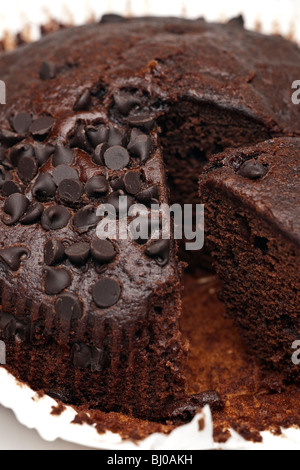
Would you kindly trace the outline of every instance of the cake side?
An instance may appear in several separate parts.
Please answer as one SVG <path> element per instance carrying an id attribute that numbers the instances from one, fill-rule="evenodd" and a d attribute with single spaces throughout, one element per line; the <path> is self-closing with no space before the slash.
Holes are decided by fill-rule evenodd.
<path id="1" fill-rule="evenodd" d="M 228 313 L 238 326 L 251 352 L 270 368 L 278 372 L 286 379 L 299 380 L 298 367 L 292 362 L 293 344 L 299 337 L 300 332 L 299 315 L 299 295 L 300 281 L 298 263 L 300 254 L 299 233 L 299 200 L 300 196 L 299 171 L 299 155 L 300 143 L 299 139 L 276 139 L 253 147 L 233 150 L 218 156 L 207 169 L 200 180 L 200 196 L 206 208 L 206 236 L 214 261 L 215 268 L 222 282 L 222 291 L 221 296 L 226 305 Z"/>

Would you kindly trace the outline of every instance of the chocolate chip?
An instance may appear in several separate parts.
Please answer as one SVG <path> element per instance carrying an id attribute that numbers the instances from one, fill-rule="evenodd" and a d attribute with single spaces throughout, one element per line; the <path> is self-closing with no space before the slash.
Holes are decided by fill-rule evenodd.
<path id="1" fill-rule="evenodd" d="M 130 161 L 130 157 L 128 151 L 122 147 L 118 145 L 110 148 L 104 153 L 104 160 L 105 164 L 109 169 L 114 170 L 118 170 L 124 168 L 128 165 Z"/>
<path id="2" fill-rule="evenodd" d="M 40 166 L 44 165 L 49 159 L 52 154 L 53 154 L 55 149 L 54 146 L 49 144 L 45 145 L 37 144 L 37 142 L 34 146 L 34 153 L 37 161 L 39 165 Z"/>
<path id="3" fill-rule="evenodd" d="M 42 227 L 46 230 L 56 230 L 64 228 L 68 223 L 70 219 L 71 215 L 67 208 L 63 206 L 52 206 L 47 209 L 43 214 L 41 221 Z"/>
<path id="4" fill-rule="evenodd" d="M 145 134 L 141 134 L 131 139 L 127 148 L 132 155 L 138 158 L 139 158 L 142 163 L 146 162 L 149 158 L 151 153 L 151 146 L 152 148 L 151 138 Z"/>
<path id="5" fill-rule="evenodd" d="M 91 94 L 89 90 L 87 89 L 83 91 L 83 92 L 75 104 L 73 108 L 74 111 L 85 111 L 89 109 L 91 102 Z"/>
<path id="6" fill-rule="evenodd" d="M 96 209 L 94 206 L 88 205 L 77 211 L 73 218 L 72 222 L 74 229 L 78 231 L 79 233 L 83 233 L 87 232 L 90 228 L 96 227 L 97 225 L 100 221 L 101 217 L 97 216 L 96 213 Z"/>
<path id="7" fill-rule="evenodd" d="M 5 215 L 2 219 L 5 224 L 9 226 L 14 224 L 19 221 L 19 220 L 25 213 L 29 206 L 29 200 L 22 194 L 18 193 L 14 193 L 7 198 L 4 205 L 4 212 L 10 216 L 8 219 Z"/>
<path id="8" fill-rule="evenodd" d="M 55 239 L 51 239 L 45 244 L 44 253 L 44 257 L 45 263 L 49 266 L 53 266 L 60 263 L 60 262 L 64 260 L 65 256 L 65 250 L 64 246 L 60 241 Z"/>
<path id="9" fill-rule="evenodd" d="M 15 167 L 17 167 L 19 162 L 21 158 L 26 156 L 33 157 L 34 155 L 34 149 L 32 145 L 25 143 L 20 143 L 13 147 L 10 152 L 9 157 L 11 164 Z"/>
<path id="10" fill-rule="evenodd" d="M 150 206 L 153 204 L 158 204 L 159 202 L 159 190 L 157 185 L 155 185 L 151 187 L 139 192 L 136 196 L 137 200 L 142 203 L 148 206 Z"/>
<path id="11" fill-rule="evenodd" d="M 16 341 L 19 342 L 28 342 L 30 339 L 30 332 L 31 328 L 30 323 L 30 319 L 24 319 L 16 318 Z"/>
<path id="12" fill-rule="evenodd" d="M 39 221 L 43 213 L 44 209 L 43 205 L 40 203 L 34 203 L 29 209 L 25 215 L 20 219 L 20 223 L 24 225 L 30 225 Z"/>
<path id="13" fill-rule="evenodd" d="M 124 17 L 117 14 L 104 14 L 102 17 L 101 21 L 100 19 L 100 24 L 113 23 L 117 23 L 124 22 L 127 20 Z"/>
<path id="14" fill-rule="evenodd" d="M 13 128 L 18 134 L 23 135 L 27 133 L 32 123 L 32 118 L 30 114 L 26 113 L 18 113 L 20 114 L 16 114 L 12 120 L 12 126 Z"/>
<path id="15" fill-rule="evenodd" d="M 19 142 L 23 139 L 23 136 L 5 129 L 0 129 L 0 142 L 5 145 L 9 147 Z"/>
<path id="16" fill-rule="evenodd" d="M 66 165 L 60 165 L 54 169 L 52 176 L 54 181 L 57 186 L 64 180 L 67 179 L 77 179 L 79 178 L 78 174 L 76 170 L 70 166 Z"/>
<path id="17" fill-rule="evenodd" d="M 38 169 L 38 165 L 34 157 L 28 156 L 24 156 L 20 158 L 17 169 L 18 175 L 21 180 L 25 183 L 28 183 L 33 180 L 36 175 L 37 175 Z"/>
<path id="18" fill-rule="evenodd" d="M 79 148 L 85 151 L 89 151 L 91 150 L 91 146 L 87 138 L 85 127 L 83 124 L 82 124 L 77 127 L 77 128 L 75 132 L 71 137 L 69 143 L 71 148 Z"/>
<path id="19" fill-rule="evenodd" d="M 30 252 L 26 247 L 22 246 L 16 246 L 14 247 L 5 248 L 1 250 L 0 251 L 0 256 L 1 258 L 7 265 L 12 271 L 18 271 L 21 265 L 21 262 L 25 259 L 27 260 L 30 256 Z"/>
<path id="20" fill-rule="evenodd" d="M 102 124 L 98 126 L 87 126 L 86 129 L 86 134 L 90 143 L 91 143 L 94 148 L 95 148 L 100 144 L 107 142 L 109 130 L 108 129 L 105 125 Z"/>
<path id="21" fill-rule="evenodd" d="M 103 175 L 96 175 L 89 179 L 85 186 L 85 193 L 90 197 L 96 197 L 94 198 L 100 197 L 108 192 L 109 188 L 107 178 Z"/>
<path id="22" fill-rule="evenodd" d="M 127 92 L 122 91 L 118 91 L 113 94 L 114 100 L 117 107 L 120 112 L 124 115 L 128 115 L 129 113 L 135 106 L 140 105 L 140 99 L 133 95 Z"/>
<path id="23" fill-rule="evenodd" d="M 57 65 L 52 62 L 48 61 L 44 61 L 41 66 L 39 75 L 42 80 L 47 80 L 56 78 L 58 72 L 58 68 Z"/>
<path id="24" fill-rule="evenodd" d="M 4 340 L 8 340 L 14 337 L 16 329 L 16 320 L 14 316 L 8 313 L 2 312 L 1 310 L 0 315 L 0 338 Z"/>
<path id="25" fill-rule="evenodd" d="M 157 241 L 156 241 L 146 249 L 145 254 L 150 257 L 155 258 L 158 265 L 162 267 L 166 266 L 167 265 L 169 261 L 170 251 L 170 240 L 159 240 Z"/>
<path id="26" fill-rule="evenodd" d="M 60 319 L 69 323 L 73 320 L 77 320 L 77 319 L 81 318 L 83 311 L 82 303 L 80 301 L 75 295 L 69 294 L 63 294 L 56 299 L 55 308 L 56 313 Z"/>
<path id="27" fill-rule="evenodd" d="M 108 308 L 113 306 L 119 301 L 121 293 L 121 289 L 119 283 L 114 280 L 109 278 L 105 278 L 96 283 L 93 289 L 93 298 L 96 304 L 100 308 Z"/>
<path id="28" fill-rule="evenodd" d="M 75 158 L 73 150 L 60 144 L 57 144 L 52 158 L 52 163 L 54 167 L 58 167 L 60 165 L 68 165 L 74 163 Z"/>
<path id="29" fill-rule="evenodd" d="M 92 243 L 91 248 L 92 257 L 98 262 L 102 264 L 103 263 L 109 263 L 114 260 L 117 254 L 117 253 L 113 244 L 111 241 L 97 238 L 95 238 Z"/>
<path id="30" fill-rule="evenodd" d="M 265 177 L 268 172 L 268 167 L 260 163 L 254 159 L 253 160 L 249 160 L 243 163 L 239 169 L 237 173 L 241 176 L 252 180 L 256 180 Z"/>
<path id="31" fill-rule="evenodd" d="M 56 193 L 56 186 L 51 175 L 48 173 L 43 173 L 38 176 L 38 177 L 32 189 L 33 196 L 39 200 L 44 201 L 48 200 L 54 197 Z"/>
<path id="32" fill-rule="evenodd" d="M 104 156 L 105 152 L 109 149 L 109 147 L 107 143 L 102 143 L 97 146 L 94 152 L 92 159 L 94 163 L 100 166 L 104 166 Z"/>
<path id="33" fill-rule="evenodd" d="M 40 117 L 34 121 L 30 127 L 30 131 L 33 136 L 38 137 L 44 137 L 49 134 L 52 129 L 54 123 L 54 119 L 50 116 L 42 116 Z"/>
<path id="34" fill-rule="evenodd" d="M 11 181 L 13 177 L 11 173 L 7 171 L 3 165 L 0 165 L 0 188 L 4 189 L 3 188 L 3 185 L 7 182 Z M 9 194 L 5 194 L 8 195 L 13 194 L 11 193 Z M 13 191 L 16 192 L 20 192 L 18 191 Z"/>
<path id="35" fill-rule="evenodd" d="M 3 195 L 7 197 L 15 193 L 22 193 L 22 189 L 19 184 L 11 180 L 8 180 L 10 181 L 6 181 L 2 186 L 2 189 Z"/>
<path id="36" fill-rule="evenodd" d="M 110 181 L 110 185 L 112 189 L 117 190 L 124 190 L 124 184 L 123 177 L 114 176 Z"/>
<path id="37" fill-rule="evenodd" d="M 79 201 L 81 197 L 83 192 L 83 188 L 81 182 L 77 179 L 65 179 L 59 184 L 58 189 L 58 194 L 61 201 L 67 204 L 75 204 Z"/>
<path id="38" fill-rule="evenodd" d="M 142 115 L 132 116 L 127 119 L 128 122 L 131 126 L 136 127 L 143 129 L 147 131 L 151 131 L 153 129 L 155 122 L 155 116 L 152 116 L 148 114 L 140 114 Z"/>
<path id="39" fill-rule="evenodd" d="M 154 227 L 152 225 L 151 217 L 145 217 L 138 217 L 131 222 L 130 227 L 132 237 L 136 243 L 142 245 L 146 244 L 151 237 L 152 235 L 152 230 L 154 230 Z"/>
<path id="40" fill-rule="evenodd" d="M 75 343 L 72 347 L 70 356 L 70 360 L 73 365 L 76 369 L 86 369 L 90 367 L 91 366 L 92 358 L 92 354 L 91 349 L 87 346 L 81 343 Z"/>
<path id="41" fill-rule="evenodd" d="M 45 269 L 44 289 L 47 295 L 56 295 L 61 293 L 65 289 L 71 285 L 72 279 L 70 273 L 66 269 L 62 268 L 51 268 L 49 267 Z"/>
<path id="42" fill-rule="evenodd" d="M 124 129 L 117 128 L 110 124 L 109 127 L 109 131 L 108 144 L 110 147 L 115 146 L 122 146 L 126 144 L 126 133 Z"/>
<path id="43" fill-rule="evenodd" d="M 134 198 L 125 194 L 122 190 L 117 190 L 109 195 L 106 201 L 108 205 L 114 206 L 113 207 L 117 215 L 121 217 L 126 217 L 129 209 L 135 202 Z"/>
<path id="44" fill-rule="evenodd" d="M 142 185 L 142 181 L 139 173 L 132 171 L 126 172 L 123 178 L 124 188 L 128 194 L 135 195 L 140 191 Z"/>
<path id="45" fill-rule="evenodd" d="M 87 261 L 89 257 L 90 253 L 90 246 L 88 243 L 84 242 L 79 242 L 69 247 L 65 250 L 65 253 L 69 259 L 72 263 L 79 266 L 84 265 Z"/>

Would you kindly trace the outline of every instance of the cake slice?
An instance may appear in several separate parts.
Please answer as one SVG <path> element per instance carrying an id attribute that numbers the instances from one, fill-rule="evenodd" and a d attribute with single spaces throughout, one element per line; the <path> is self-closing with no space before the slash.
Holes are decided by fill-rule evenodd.
<path id="1" fill-rule="evenodd" d="M 300 271 L 299 267 L 300 251 L 300 139 L 282 138 L 273 140 L 254 146 L 228 151 L 217 156 L 206 169 L 200 180 L 200 197 L 205 206 L 206 237 L 213 260 L 214 267 L 222 282 L 222 299 L 226 304 L 228 315 L 232 317 L 246 341 L 250 351 L 272 370 L 279 372 L 284 379 L 299 380 L 299 366 L 293 363 L 292 359 L 294 342 L 300 338 Z"/>

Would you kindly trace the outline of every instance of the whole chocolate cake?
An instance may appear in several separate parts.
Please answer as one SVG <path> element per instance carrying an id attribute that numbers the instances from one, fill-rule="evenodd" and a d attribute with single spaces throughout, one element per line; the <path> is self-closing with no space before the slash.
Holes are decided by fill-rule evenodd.
<path id="1" fill-rule="evenodd" d="M 296 136 L 299 132 L 300 109 L 291 103 L 291 78 L 300 76 L 300 52 L 297 46 L 279 37 L 269 37 L 244 30 L 241 17 L 223 25 L 194 21 L 150 18 L 128 20 L 105 17 L 100 24 L 65 29 L 49 35 L 37 42 L 0 55 L 0 78 L 7 86 L 7 104 L 0 109 L 1 196 L 0 269 L 1 299 L 0 332 L 7 345 L 7 365 L 15 374 L 34 388 L 73 404 L 85 404 L 107 411 L 120 411 L 150 419 L 186 417 L 205 403 L 220 404 L 214 392 L 186 398 L 184 366 L 187 345 L 182 342 L 178 321 L 181 311 L 181 267 L 174 240 L 132 239 L 98 239 L 96 228 L 101 219 L 96 208 L 106 201 L 120 212 L 119 196 L 127 196 L 127 208 L 138 202 L 147 205 L 172 202 L 189 203 L 201 202 L 198 195 L 198 177 L 207 163 L 226 148 L 254 144 L 278 136 Z M 271 249 L 265 231 L 255 248 L 261 257 L 265 248 Z M 285 327 L 294 327 L 295 310 L 285 310 Z M 248 319 L 242 326 L 248 328 L 253 316 L 252 310 Z M 278 339 L 271 333 L 270 342 Z M 270 185 L 276 184 L 276 174 Z"/>

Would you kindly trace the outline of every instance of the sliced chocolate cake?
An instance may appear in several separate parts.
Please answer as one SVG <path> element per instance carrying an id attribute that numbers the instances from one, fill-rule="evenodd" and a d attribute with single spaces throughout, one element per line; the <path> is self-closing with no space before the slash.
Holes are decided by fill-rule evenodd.
<path id="1" fill-rule="evenodd" d="M 299 366 L 292 362 L 293 344 L 300 336 L 300 272 L 299 268 L 300 250 L 300 138 L 283 138 L 269 141 L 255 146 L 229 151 L 217 156 L 205 171 L 201 179 L 200 196 L 206 210 L 206 236 L 214 262 L 214 266 L 222 282 L 222 298 L 226 305 L 228 313 L 238 326 L 250 349 L 261 361 L 287 378 L 299 380 Z"/>
<path id="2" fill-rule="evenodd" d="M 7 345 L 9 368 L 34 388 L 58 397 L 65 402 L 124 412 L 151 419 L 175 417 L 174 403 L 186 417 L 203 402 L 217 401 L 215 393 L 185 400 L 184 359 L 188 347 L 182 342 L 178 324 L 180 313 L 180 265 L 173 240 L 154 240 L 152 236 L 125 240 L 120 236 L 99 240 L 96 231 L 101 218 L 96 207 L 107 202 L 115 208 L 121 221 L 119 196 L 126 197 L 127 209 L 137 201 L 148 207 L 152 204 L 173 202 L 188 203 L 200 202 L 198 195 L 198 177 L 207 162 L 224 149 L 259 142 L 280 135 L 298 135 L 300 111 L 290 100 L 291 78 L 300 76 L 300 52 L 296 45 L 279 37 L 269 37 L 244 30 L 241 18 L 222 25 L 196 21 L 151 18 L 119 21 L 111 24 L 108 17 L 99 24 L 64 29 L 46 36 L 40 41 L 0 55 L 0 77 L 7 85 L 7 105 L 0 108 L 1 208 L 0 261 L 1 300 L 0 332 Z"/>

